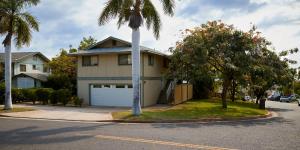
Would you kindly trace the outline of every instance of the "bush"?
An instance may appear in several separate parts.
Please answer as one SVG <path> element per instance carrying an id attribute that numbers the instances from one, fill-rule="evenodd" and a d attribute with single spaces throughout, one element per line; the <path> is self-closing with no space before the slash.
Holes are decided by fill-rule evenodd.
<path id="1" fill-rule="evenodd" d="M 41 101 L 43 105 L 48 104 L 48 102 L 50 98 L 52 91 L 52 89 L 46 88 L 41 88 L 39 89 L 38 89 L 35 91 L 36 97 L 39 101 Z"/>
<path id="2" fill-rule="evenodd" d="M 71 98 L 74 105 L 77 106 L 81 107 L 83 102 L 83 99 L 80 98 L 76 96 L 74 96 Z"/>
<path id="3" fill-rule="evenodd" d="M 51 94 L 50 98 L 50 102 L 52 105 L 56 105 L 58 102 L 59 98 L 59 94 L 57 90 L 54 90 Z"/>
<path id="4" fill-rule="evenodd" d="M 12 88 L 12 92 L 11 90 L 12 94 L 12 102 L 14 103 L 23 101 L 25 99 L 22 89 L 20 89 Z"/>
<path id="5" fill-rule="evenodd" d="M 46 84 L 45 82 L 44 85 L 46 87 L 51 88 L 55 90 L 64 89 L 68 89 L 73 93 L 71 94 L 76 94 L 76 78 L 69 77 L 68 75 L 64 74 L 53 74 L 49 76 L 48 77 Z"/>
<path id="6" fill-rule="evenodd" d="M 4 104 L 5 98 L 5 84 L 4 83 L 0 83 L 0 104 Z"/>
<path id="7" fill-rule="evenodd" d="M 36 92 L 35 94 L 36 90 L 37 89 L 22 89 L 22 92 L 24 97 L 24 101 L 32 101 L 33 103 L 34 105 L 37 99 Z"/>
<path id="8" fill-rule="evenodd" d="M 58 102 L 63 104 L 65 106 L 71 99 L 71 91 L 67 89 L 58 89 L 60 90 L 53 91 L 51 98 L 51 104 L 53 104 L 53 105 L 58 103 Z"/>

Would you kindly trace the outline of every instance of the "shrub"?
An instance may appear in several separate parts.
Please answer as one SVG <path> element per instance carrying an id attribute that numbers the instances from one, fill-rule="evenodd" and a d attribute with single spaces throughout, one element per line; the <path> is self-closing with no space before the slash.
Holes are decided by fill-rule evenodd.
<path id="1" fill-rule="evenodd" d="M 59 91 L 58 89 L 59 97 L 59 102 L 61 103 L 65 106 L 70 101 L 71 97 L 71 91 L 67 89 L 60 89 Z"/>
<path id="2" fill-rule="evenodd" d="M 65 106 L 71 99 L 71 91 L 67 89 L 58 89 L 60 90 L 53 91 L 51 98 L 51 104 L 53 104 L 53 105 L 58 103 L 58 102 L 63 104 Z"/>
<path id="3" fill-rule="evenodd" d="M 83 99 L 80 98 L 76 96 L 74 96 L 71 98 L 74 105 L 77 106 L 81 107 L 83 102 Z"/>
<path id="4" fill-rule="evenodd" d="M 57 90 L 54 90 L 51 94 L 50 98 L 50 102 L 53 106 L 54 105 L 58 103 L 59 95 Z"/>
<path id="5" fill-rule="evenodd" d="M 48 104 L 48 102 L 50 98 L 51 92 L 52 94 L 52 89 L 46 88 L 39 88 L 41 89 L 37 89 L 35 92 L 37 99 L 42 102 L 43 105 Z"/>
<path id="6" fill-rule="evenodd" d="M 6 84 L 2 83 L 0 85 L 0 104 L 4 104 L 5 98 L 5 85 Z"/>
<path id="7" fill-rule="evenodd" d="M 34 105 L 37 99 L 35 91 L 36 93 L 36 89 L 22 89 L 22 92 L 24 97 L 24 101 L 32 101 L 33 103 Z"/>
<path id="8" fill-rule="evenodd" d="M 12 88 L 12 102 L 14 103 L 23 101 L 25 99 L 22 89 L 20 89 Z"/>

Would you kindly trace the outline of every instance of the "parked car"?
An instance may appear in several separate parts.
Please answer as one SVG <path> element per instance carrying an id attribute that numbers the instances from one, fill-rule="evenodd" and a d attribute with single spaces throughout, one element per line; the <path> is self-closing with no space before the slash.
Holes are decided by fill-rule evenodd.
<path id="1" fill-rule="evenodd" d="M 250 96 L 245 96 L 244 99 L 244 101 L 248 101 L 252 99 L 251 98 Z"/>
<path id="2" fill-rule="evenodd" d="M 280 98 L 280 102 L 291 102 L 297 99 L 296 96 L 297 95 L 292 95 L 288 96 L 283 96 Z"/>
<path id="3" fill-rule="evenodd" d="M 281 96 L 279 95 L 272 95 L 268 97 L 268 100 L 275 101 L 280 101 Z"/>

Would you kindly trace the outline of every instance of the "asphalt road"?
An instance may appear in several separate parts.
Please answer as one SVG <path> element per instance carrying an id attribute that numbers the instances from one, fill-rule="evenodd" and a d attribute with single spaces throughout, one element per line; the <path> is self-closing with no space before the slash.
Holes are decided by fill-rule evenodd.
<path id="1" fill-rule="evenodd" d="M 70 122 L 35 120 L 29 120 L 0 118 L 0 150 L 21 150 L 25 149 L 46 150 L 103 150 L 139 150 L 143 149 L 148 150 L 152 150 L 157 149 L 161 150 L 165 149 L 169 150 L 178 149 L 235 149 L 264 150 L 262 149 L 295 150 L 300 149 L 300 108 L 295 104 L 272 102 L 267 102 L 268 107 L 271 107 L 273 111 L 277 112 L 279 116 L 271 119 L 250 121 L 234 122 L 200 123 L 164 124 L 129 124 L 107 123 L 90 123 Z"/>

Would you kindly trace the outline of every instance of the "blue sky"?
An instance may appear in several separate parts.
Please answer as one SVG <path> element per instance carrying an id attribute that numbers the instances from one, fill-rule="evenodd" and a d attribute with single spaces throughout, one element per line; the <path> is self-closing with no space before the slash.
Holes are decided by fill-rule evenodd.
<path id="1" fill-rule="evenodd" d="M 152 31 L 149 31 L 142 27 L 141 44 L 165 52 L 171 47 L 175 45 L 176 41 L 181 39 L 180 31 L 189 28 L 195 27 L 212 20 L 221 20 L 228 24 L 232 24 L 239 29 L 247 31 L 252 24 L 256 25 L 266 38 L 272 42 L 274 48 L 278 51 L 298 47 L 300 48 L 300 0 L 180 0 L 176 0 L 176 12 L 174 17 L 165 16 L 161 13 L 161 17 L 163 24 L 160 39 L 156 40 L 153 36 Z M 92 36 L 99 40 L 101 40 L 109 36 L 113 36 L 130 41 L 131 37 L 131 30 L 126 25 L 118 29 L 115 20 L 111 21 L 107 25 L 98 27 L 97 19 L 104 5 L 106 0 L 41 0 L 41 3 L 37 6 L 27 10 L 37 17 L 40 23 L 40 32 L 34 33 L 30 47 L 24 47 L 18 50 L 14 49 L 14 51 L 40 51 L 50 58 L 58 54 L 60 48 L 68 48 L 70 44 L 77 48 L 79 43 L 83 37 Z M 159 0 L 153 0 L 159 12 L 162 12 Z M 300 63 L 300 54 L 291 57 Z M 3 51 L 3 46 L 0 50 Z"/>

